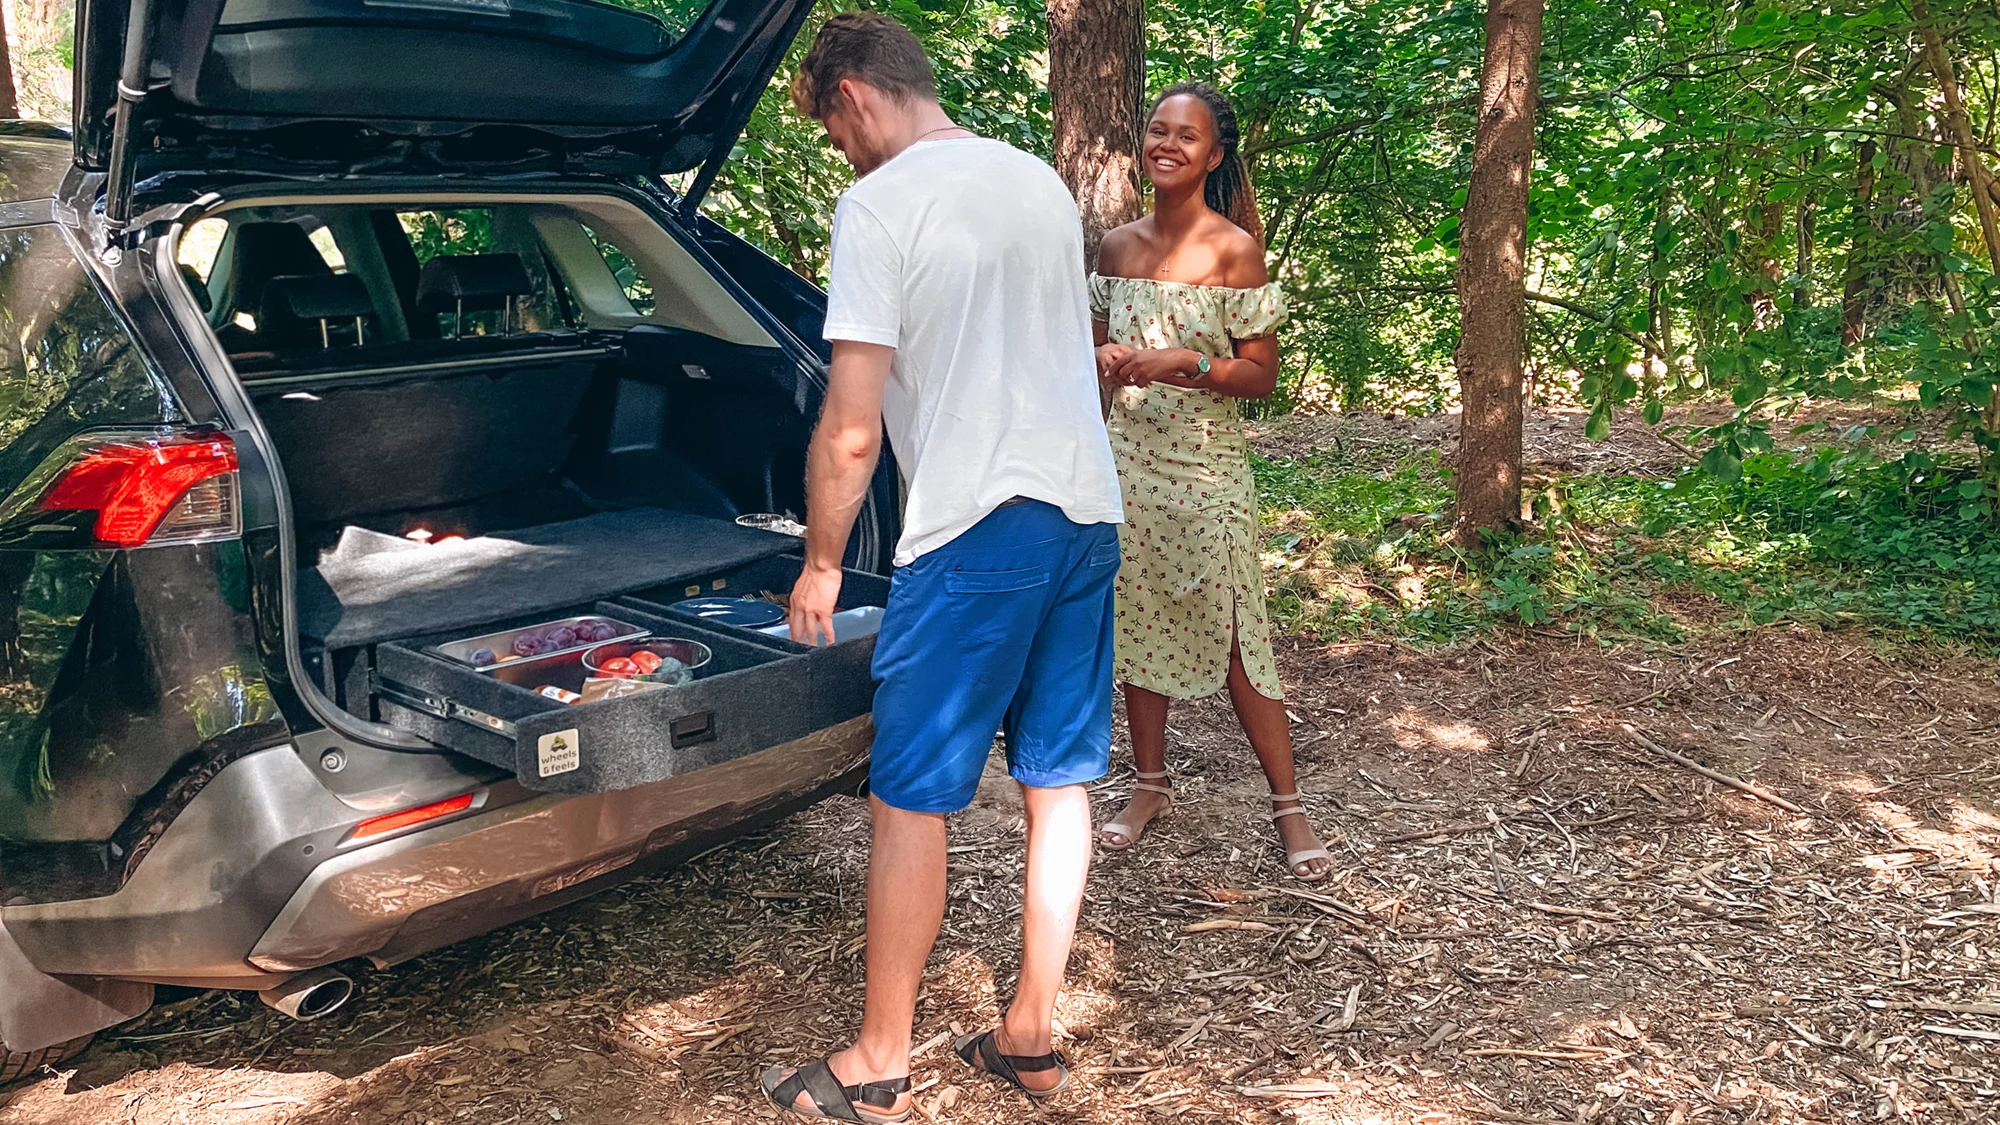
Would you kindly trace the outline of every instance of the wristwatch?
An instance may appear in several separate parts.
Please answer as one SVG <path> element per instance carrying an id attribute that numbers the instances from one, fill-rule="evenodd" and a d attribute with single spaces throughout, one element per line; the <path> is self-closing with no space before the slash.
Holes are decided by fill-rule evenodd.
<path id="1" fill-rule="evenodd" d="M 1210 373 L 1212 366 L 1210 358 L 1205 355 L 1199 355 L 1196 367 L 1196 372 L 1193 378 L 1198 381 L 1207 377 Z"/>

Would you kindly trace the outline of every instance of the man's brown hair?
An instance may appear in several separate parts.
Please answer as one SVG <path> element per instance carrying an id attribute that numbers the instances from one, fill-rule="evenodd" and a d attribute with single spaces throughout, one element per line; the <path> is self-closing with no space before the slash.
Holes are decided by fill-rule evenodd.
<path id="1" fill-rule="evenodd" d="M 846 77 L 860 80 L 902 102 L 917 99 L 936 101 L 937 95 L 934 71 L 919 41 L 904 25 L 886 14 L 865 11 L 836 14 L 824 24 L 789 85 L 793 104 L 800 113 L 820 121 L 839 107 L 839 82 Z"/>

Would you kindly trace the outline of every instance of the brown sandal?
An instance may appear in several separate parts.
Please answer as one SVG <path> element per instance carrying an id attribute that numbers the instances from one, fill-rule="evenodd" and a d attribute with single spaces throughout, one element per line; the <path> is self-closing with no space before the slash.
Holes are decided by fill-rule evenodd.
<path id="1" fill-rule="evenodd" d="M 913 1102 L 899 1112 L 891 1112 L 898 1099 L 912 1089 L 909 1076 L 845 1086 L 832 1071 L 827 1059 L 822 1058 L 800 1067 L 788 1076 L 783 1075 L 782 1068 L 772 1067 L 763 1072 L 760 1085 L 769 1100 L 780 1109 L 810 1119 L 825 1119 L 874 1125 L 890 1125 L 904 1121 L 912 1114 Z M 801 1092 L 807 1094 L 812 1104 L 811 1110 L 799 1107 L 796 1100 Z"/>

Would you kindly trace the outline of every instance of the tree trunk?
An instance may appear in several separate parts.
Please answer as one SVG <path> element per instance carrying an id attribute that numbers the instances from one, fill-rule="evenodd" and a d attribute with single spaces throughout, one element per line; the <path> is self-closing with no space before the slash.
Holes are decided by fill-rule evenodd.
<path id="1" fill-rule="evenodd" d="M 15 119 L 20 117 L 17 94 L 11 58 L 11 50 L 7 38 L 4 4 L 0 4 L 0 118 Z"/>
<path id="2" fill-rule="evenodd" d="M 1844 350 L 1859 347 L 1866 335 L 1866 312 L 1870 278 L 1869 255 L 1873 250 L 1873 239 L 1878 230 L 1874 215 L 1874 200 L 1877 174 L 1874 164 L 1877 148 L 1874 140 L 1865 140 L 1857 146 L 1857 182 L 1854 215 L 1849 234 L 1842 299 L 1841 343 Z"/>
<path id="3" fill-rule="evenodd" d="M 1460 307 L 1461 339 L 1455 356 L 1462 397 L 1461 430 L 1456 472 L 1455 540 L 1462 546 L 1477 547 L 1482 530 L 1515 526 L 1520 510 L 1522 443 L 1521 389 L 1525 330 L 1525 225 L 1534 148 L 1534 117 L 1539 97 L 1538 75 L 1544 0 L 1489 0 L 1478 122 L 1465 206 L 1461 218 L 1459 263 L 1456 280 Z"/>
<path id="4" fill-rule="evenodd" d="M 2000 211 L 1990 190 L 1993 178 L 1986 166 L 1963 103 L 1961 90 L 1943 38 L 1931 18 L 1926 0 L 1911 0 L 1912 14 L 1916 17 L 1926 49 L 1927 61 L 1945 103 L 1946 115 L 1971 180 L 1975 206 L 1981 226 L 1983 240 L 1996 272 L 2000 272 Z"/>
<path id="5" fill-rule="evenodd" d="M 1802 198 L 1796 210 L 1796 231 L 1797 249 L 1795 274 L 1797 278 L 1793 294 L 1794 308 L 1803 309 L 1812 307 L 1813 301 L 1812 277 L 1814 266 L 1817 214 L 1816 204 L 1809 198 Z"/>
<path id="6" fill-rule="evenodd" d="M 1076 196 L 1084 227 L 1086 264 L 1094 267 L 1097 247 L 1105 231 L 1139 218 L 1143 211 L 1138 150 L 1145 93 L 1144 0 L 1048 0 L 1049 78 L 1056 170 Z"/>

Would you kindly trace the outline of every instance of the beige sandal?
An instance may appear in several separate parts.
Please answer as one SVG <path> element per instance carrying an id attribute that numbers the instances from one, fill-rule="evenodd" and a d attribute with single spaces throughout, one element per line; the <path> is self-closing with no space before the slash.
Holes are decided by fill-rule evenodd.
<path id="1" fill-rule="evenodd" d="M 1330 875 L 1332 868 L 1310 874 L 1301 874 L 1298 869 L 1301 864 L 1314 859 L 1332 859 L 1331 853 L 1323 846 L 1287 852 L 1287 870 L 1296 878 L 1303 882 L 1318 882 Z M 1270 817 L 1274 825 L 1284 817 L 1292 815 L 1306 816 L 1305 811 L 1301 806 L 1283 809 L 1274 809 Z M 1290 801 L 1300 801 L 1299 793 L 1287 795 L 1272 794 L 1271 800 L 1273 804 Z"/>
<path id="2" fill-rule="evenodd" d="M 1167 796 L 1166 804 L 1152 817 L 1136 828 L 1116 819 L 1100 828 L 1098 839 L 1101 845 L 1108 850 L 1124 850 L 1136 845 L 1152 822 L 1167 814 L 1173 808 L 1172 791 L 1168 786 L 1152 784 L 1148 782 L 1163 780 L 1170 776 L 1167 771 L 1155 772 L 1137 771 L 1134 776 L 1138 779 L 1133 786 L 1134 791 L 1145 791 Z M 1114 834 L 1124 837 L 1125 843 L 1118 843 L 1108 838 Z"/>

